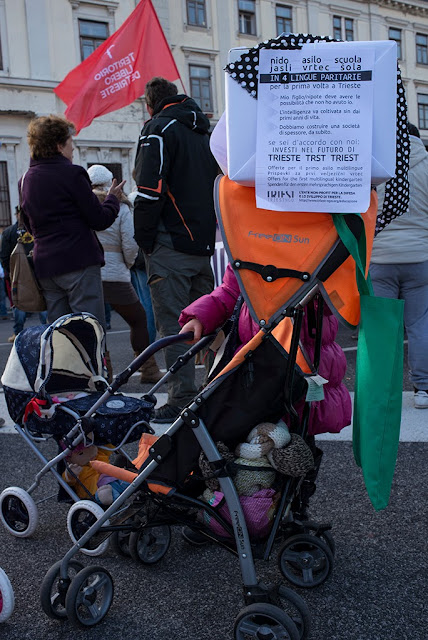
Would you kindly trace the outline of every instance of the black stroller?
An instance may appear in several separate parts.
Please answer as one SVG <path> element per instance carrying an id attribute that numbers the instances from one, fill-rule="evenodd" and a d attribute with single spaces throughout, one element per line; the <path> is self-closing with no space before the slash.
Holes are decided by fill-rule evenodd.
<path id="1" fill-rule="evenodd" d="M 281 584 L 271 585 L 258 582 L 254 558 L 269 559 L 276 544 L 280 544 L 278 559 L 281 573 L 293 585 L 312 588 L 326 580 L 333 566 L 334 543 L 327 524 L 318 524 L 304 519 L 305 505 L 316 475 L 320 457 L 313 447 L 311 463 L 298 465 L 287 473 L 277 465 L 272 483 L 275 496 L 272 502 L 270 527 L 257 535 L 250 535 L 251 517 L 236 489 L 240 472 L 272 473 L 272 469 L 244 465 L 228 454 L 247 439 L 254 429 L 266 422 L 275 427 L 285 415 L 293 439 L 303 442 L 299 463 L 307 454 L 310 401 L 305 401 L 308 378 L 316 376 L 320 356 L 324 298 L 330 303 L 329 293 L 333 286 L 336 301 L 348 294 L 350 303 L 341 306 L 341 313 L 356 314 L 355 275 L 348 254 L 328 218 L 323 216 L 328 228 L 321 243 L 310 242 L 310 264 L 307 269 L 294 265 L 279 243 L 280 254 L 269 256 L 276 264 L 266 265 L 246 251 L 247 242 L 237 249 L 226 229 L 228 253 L 246 300 L 259 321 L 260 331 L 226 363 L 221 362 L 212 379 L 159 439 L 147 433 L 140 438 L 140 454 L 127 469 L 106 465 L 102 470 L 130 482 L 129 486 L 83 534 L 72 548 L 47 573 L 41 586 L 41 604 L 46 614 L 55 619 L 67 619 L 80 628 L 93 627 L 105 618 L 113 599 L 113 579 L 103 566 L 82 566 L 73 556 L 89 545 L 95 547 L 111 536 L 120 553 L 128 554 L 143 564 L 155 564 L 168 552 L 171 536 L 170 526 L 179 524 L 191 527 L 237 556 L 241 569 L 245 607 L 235 620 L 234 639 L 267 638 L 295 639 L 309 637 L 310 618 L 304 600 Z M 303 315 L 316 307 L 311 303 L 317 298 L 317 313 L 311 313 L 315 337 L 314 358 L 310 362 L 299 344 Z M 213 502 L 201 497 L 208 482 L 217 482 L 223 499 Z M 364 217 L 350 215 L 345 218 L 357 237 L 363 231 Z M 249 292 L 246 275 L 266 287 L 260 297 Z M 150 346 L 138 359 L 138 365 L 163 346 L 160 341 Z M 214 338 L 207 335 L 185 354 L 194 355 Z M 270 285 L 276 294 L 286 280 L 291 283 L 291 291 L 285 287 L 275 299 L 264 294 Z M 121 373 L 106 394 L 116 391 L 124 381 Z M 374 230 L 376 207 L 374 198 L 369 216 Z M 294 406 L 299 401 L 304 403 L 303 413 L 298 413 Z M 227 220 L 228 229 L 238 229 L 233 220 Z M 319 216 L 312 232 L 319 233 Z M 193 335 L 179 334 L 178 339 L 190 339 Z M 278 451 L 287 453 L 287 445 Z"/>
<path id="2" fill-rule="evenodd" d="M 305 383 L 303 377 L 294 375 L 293 353 L 288 359 L 270 331 L 259 333 L 245 350 L 240 361 L 231 364 L 231 369 L 209 383 L 164 434 L 158 438 L 147 432 L 140 438 L 148 454 L 139 470 L 125 461 L 125 468 L 93 463 L 95 468 L 130 482 L 129 486 L 96 521 L 84 517 L 87 500 L 73 506 L 80 511 L 79 526 L 74 528 L 75 546 L 47 572 L 41 587 L 41 605 L 47 616 L 61 620 L 67 618 L 78 627 L 88 628 L 102 621 L 112 604 L 113 582 L 109 572 L 101 566 L 83 567 L 74 557 L 79 550 L 100 550 L 109 536 L 119 553 L 128 555 L 145 565 L 154 565 L 167 553 L 171 539 L 171 526 L 178 524 L 196 529 L 237 556 L 241 565 L 246 606 L 235 622 L 235 638 L 259 637 L 250 633 L 274 629 L 280 638 L 295 640 L 309 637 L 310 615 L 304 600 L 285 585 L 265 585 L 258 582 L 254 565 L 254 557 L 269 560 L 275 542 L 282 541 L 279 557 L 281 570 L 291 583 L 310 588 L 322 583 L 330 574 L 333 564 L 334 543 L 329 532 L 330 526 L 296 520 L 292 509 L 299 503 L 304 476 L 292 477 L 275 473 L 275 518 L 262 538 L 250 539 L 242 505 L 233 481 L 237 473 L 268 470 L 241 465 L 222 457 L 215 443 L 220 440 L 231 448 L 247 436 L 249 428 L 263 421 L 277 422 L 284 412 L 284 390 L 288 384 L 293 390 L 289 402 L 301 397 Z M 212 506 L 199 497 L 207 480 L 217 480 L 225 500 L 217 506 Z M 229 433 L 229 421 L 222 418 L 223 409 L 232 405 L 235 427 L 232 438 Z M 203 477 L 198 470 L 198 459 L 202 449 L 211 471 Z M 186 353 L 192 357 L 212 340 L 214 336 L 206 336 Z M 105 401 L 124 381 L 120 373 L 106 393 Z M 163 346 L 159 340 L 141 355 L 145 359 Z M 300 330 L 298 316 L 303 312 L 293 308 L 297 336 Z M 258 387 L 266 399 L 262 406 L 253 390 Z M 300 432 L 305 433 L 308 414 L 306 409 Z M 193 334 L 180 334 L 180 340 L 189 340 Z M 213 523 L 221 526 L 221 536 L 217 533 Z M 225 502 L 228 508 L 226 515 L 220 511 Z M 243 387 L 241 376 L 251 378 Z"/>

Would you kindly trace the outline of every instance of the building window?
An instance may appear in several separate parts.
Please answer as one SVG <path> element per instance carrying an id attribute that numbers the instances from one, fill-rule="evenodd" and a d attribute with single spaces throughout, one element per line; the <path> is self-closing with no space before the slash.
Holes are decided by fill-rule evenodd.
<path id="1" fill-rule="evenodd" d="M 287 6 L 276 4 L 276 25 L 277 37 L 283 33 L 292 33 L 292 8 Z"/>
<path id="2" fill-rule="evenodd" d="M 238 8 L 239 28 L 239 32 L 243 34 L 250 35 L 256 35 L 256 27 L 255 4 L 255 0 L 238 0 Z"/>
<path id="3" fill-rule="evenodd" d="M 421 34 L 416 34 L 416 53 L 417 63 L 422 64 L 428 64 L 428 36 Z"/>
<path id="4" fill-rule="evenodd" d="M 206 6 L 205 0 L 187 0 L 186 4 L 187 6 L 187 23 L 192 26 L 205 27 L 207 26 L 206 17 Z"/>
<path id="5" fill-rule="evenodd" d="M 82 61 L 94 52 L 97 47 L 101 44 L 109 37 L 108 24 L 103 22 L 99 22 L 86 20 L 79 20 L 79 35 Z"/>
<path id="6" fill-rule="evenodd" d="M 333 16 L 333 37 L 338 40 L 353 41 L 354 39 L 354 23 L 353 19 L 349 18 L 345 18 L 338 16 Z"/>
<path id="7" fill-rule="evenodd" d="M 345 40 L 348 41 L 353 41 L 354 39 L 354 23 L 353 19 L 345 18 Z"/>
<path id="8" fill-rule="evenodd" d="M 9 187 L 7 165 L 7 161 L 0 161 L 0 227 L 8 227 L 11 223 L 11 217 L 10 200 Z"/>
<path id="9" fill-rule="evenodd" d="M 333 38 L 338 40 L 342 39 L 342 35 L 341 24 L 342 21 L 340 17 L 336 16 L 333 16 Z"/>
<path id="10" fill-rule="evenodd" d="M 418 121 L 419 129 L 428 129 L 428 95 L 424 94 L 418 94 Z"/>
<path id="11" fill-rule="evenodd" d="M 189 65 L 190 86 L 191 96 L 199 105 L 203 112 L 213 112 L 213 106 L 211 84 L 211 71 L 209 67 L 193 65 Z"/>
<path id="12" fill-rule="evenodd" d="M 389 28 L 389 40 L 395 41 L 397 45 L 397 57 L 398 59 L 402 59 L 402 33 L 401 29 L 391 28 Z"/>

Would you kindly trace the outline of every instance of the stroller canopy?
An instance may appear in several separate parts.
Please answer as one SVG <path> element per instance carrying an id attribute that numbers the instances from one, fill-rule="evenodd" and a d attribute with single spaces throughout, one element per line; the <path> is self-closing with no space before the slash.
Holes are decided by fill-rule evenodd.
<path id="1" fill-rule="evenodd" d="M 48 393 L 59 393 L 69 391 L 95 391 L 95 381 L 104 375 L 103 357 L 105 337 L 103 328 L 95 317 L 86 313 L 64 315 L 49 327 L 42 325 L 28 328 L 19 333 L 13 346 L 1 380 L 3 386 L 17 391 L 38 393 L 43 389 Z"/>

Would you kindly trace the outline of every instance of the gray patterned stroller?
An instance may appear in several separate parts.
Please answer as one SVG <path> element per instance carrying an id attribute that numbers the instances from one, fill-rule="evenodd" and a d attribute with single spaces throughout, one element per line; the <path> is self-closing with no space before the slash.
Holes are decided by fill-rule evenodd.
<path id="1" fill-rule="evenodd" d="M 62 472 L 67 466 L 67 456 L 78 446 L 87 441 L 89 432 L 98 448 L 109 452 L 120 451 L 125 443 L 138 440 L 143 432 L 150 430 L 148 422 L 155 402 L 154 398 L 137 399 L 120 394 L 104 395 L 108 385 L 105 376 L 106 371 L 103 358 L 105 341 L 104 329 L 90 313 L 64 315 L 48 327 L 44 325 L 27 328 L 18 335 L 13 346 L 1 380 L 9 413 L 15 424 L 16 431 L 44 465 L 27 491 L 19 487 L 8 487 L 0 494 L 0 521 L 13 536 L 26 537 L 33 535 L 38 523 L 38 508 L 32 496 L 44 475 L 50 472 L 60 485 L 63 497 L 72 503 L 80 500 L 75 490 L 62 476 Z M 58 455 L 49 461 L 41 450 L 42 444 L 51 440 L 58 444 Z M 99 516 L 103 509 L 94 503 L 93 508 Z M 85 487 L 76 479 L 77 488 L 85 493 Z M 93 501 L 93 496 L 87 491 L 84 496 Z"/>

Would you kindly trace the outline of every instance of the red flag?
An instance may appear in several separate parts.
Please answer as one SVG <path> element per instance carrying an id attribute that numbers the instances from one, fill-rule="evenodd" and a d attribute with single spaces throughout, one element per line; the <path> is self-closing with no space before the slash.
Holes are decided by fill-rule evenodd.
<path id="1" fill-rule="evenodd" d="M 76 134 L 83 128 L 90 125 L 94 118 L 126 106 L 144 93 L 145 84 L 154 76 L 161 76 L 171 81 L 181 78 L 151 0 L 142 0 L 120 28 L 79 65 L 70 72 L 53 91 L 68 105 L 64 115 L 76 125 Z"/>

